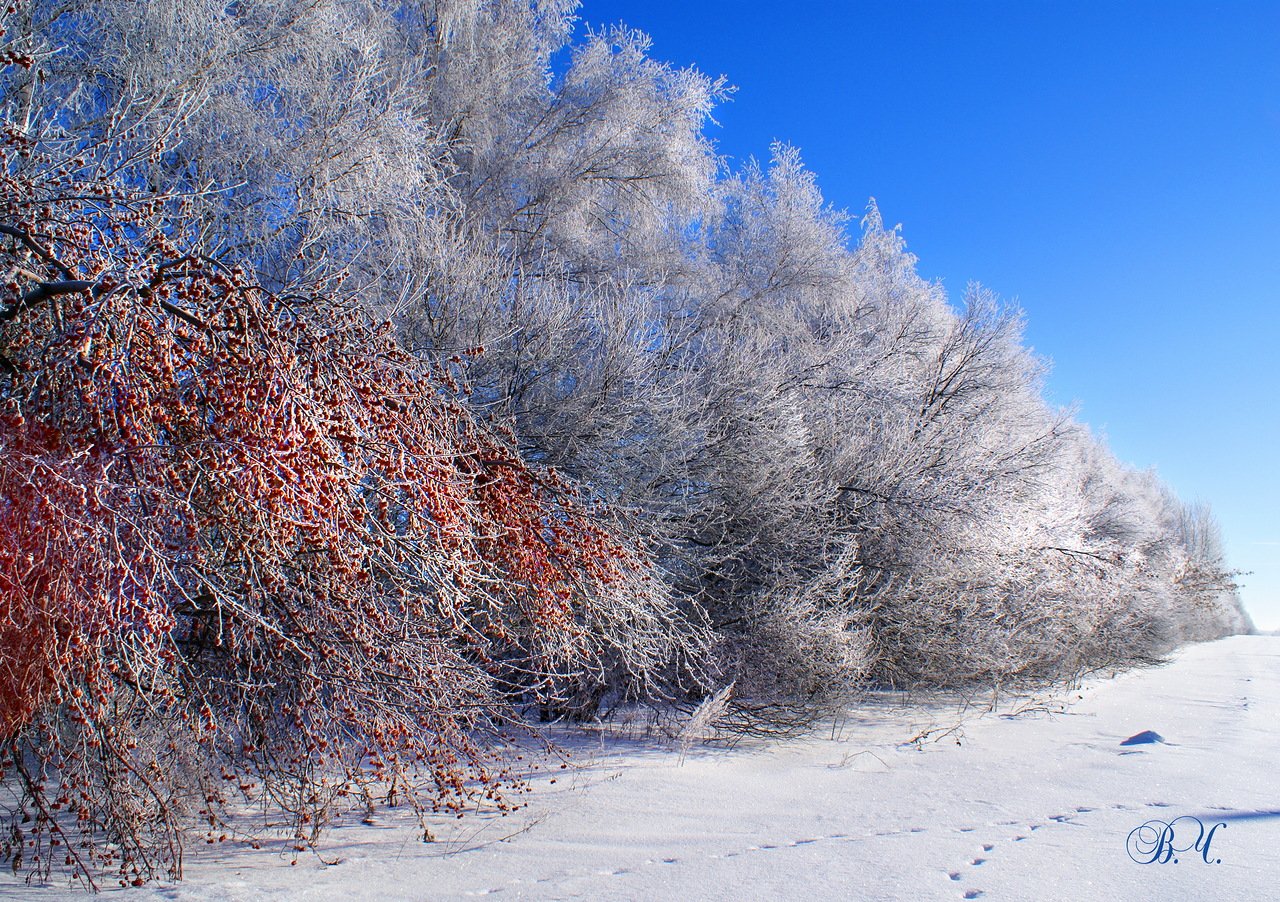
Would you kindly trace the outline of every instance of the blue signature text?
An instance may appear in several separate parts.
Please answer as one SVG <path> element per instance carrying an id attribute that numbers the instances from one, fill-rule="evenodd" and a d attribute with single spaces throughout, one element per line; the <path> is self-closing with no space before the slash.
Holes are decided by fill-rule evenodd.
<path id="1" fill-rule="evenodd" d="M 1127 836 L 1126 849 L 1131 859 L 1140 864 L 1179 864 L 1179 856 L 1196 855 L 1206 864 L 1221 864 L 1221 858 L 1211 857 L 1211 845 L 1217 830 L 1226 828 L 1226 822 L 1219 822 L 1208 827 L 1197 817 L 1184 815 L 1167 822 L 1159 820 L 1151 820 L 1133 829 Z"/>

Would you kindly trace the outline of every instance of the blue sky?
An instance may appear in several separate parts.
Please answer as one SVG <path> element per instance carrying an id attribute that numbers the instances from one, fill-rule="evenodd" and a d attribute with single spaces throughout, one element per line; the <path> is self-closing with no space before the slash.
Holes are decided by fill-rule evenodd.
<path id="1" fill-rule="evenodd" d="M 1047 390 L 1055 403 L 1079 403 L 1080 417 L 1104 434 L 1121 460 L 1157 471 L 1184 499 L 1210 502 L 1223 526 L 1231 566 L 1246 570 L 1244 601 L 1261 628 L 1280 628 L 1280 104 L 1280 2 L 873 2 L 798 3 L 792 8 L 751 0 L 584 0 L 581 22 L 594 26 L 624 22 L 652 35 L 654 57 L 727 77 L 739 90 L 717 113 L 711 136 L 735 160 L 766 156 L 775 138 L 798 146 L 830 202 L 857 215 L 874 195 L 887 223 L 899 223 L 924 276 L 941 280 L 955 299 L 975 279 L 1021 305 L 1028 315 L 1028 342 L 1054 363 Z"/>

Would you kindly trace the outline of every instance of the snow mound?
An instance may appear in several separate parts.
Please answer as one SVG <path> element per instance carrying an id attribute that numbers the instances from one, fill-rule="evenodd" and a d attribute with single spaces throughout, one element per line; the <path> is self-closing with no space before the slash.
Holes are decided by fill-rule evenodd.
<path id="1" fill-rule="evenodd" d="M 1165 743 L 1164 738 L 1158 733 L 1152 730 L 1145 730 L 1124 740 L 1119 744 L 1122 746 L 1130 746 L 1144 744 Z"/>

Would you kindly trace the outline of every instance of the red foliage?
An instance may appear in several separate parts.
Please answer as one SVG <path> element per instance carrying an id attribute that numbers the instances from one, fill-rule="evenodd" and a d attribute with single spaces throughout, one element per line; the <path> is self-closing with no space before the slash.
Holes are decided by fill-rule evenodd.
<path id="1" fill-rule="evenodd" d="M 280 297 L 257 285 L 246 272 L 176 248 L 181 208 L 84 175 L 84 160 L 59 160 L 11 129 L 0 162 L 0 457 L 0 740 L 24 796 L 2 852 L 47 871 L 53 849 L 84 877 L 110 867 L 124 883 L 179 869 L 182 831 L 192 811 L 207 821 L 213 841 L 227 787 L 264 794 L 293 813 L 299 842 L 307 841 L 341 799 L 364 799 L 388 781 L 413 793 L 415 772 L 430 777 L 414 804 L 457 811 L 483 797 L 502 807 L 505 772 L 492 768 L 478 736 L 504 727 L 513 697 L 554 703 L 566 677 L 580 680 L 600 666 L 601 642 L 583 623 L 593 599 L 637 578 L 644 564 L 573 503 L 571 491 L 552 475 L 537 473 L 437 388 L 437 380 L 397 347 L 389 327 L 370 325 L 356 308 L 333 300 L 334 284 Z"/>

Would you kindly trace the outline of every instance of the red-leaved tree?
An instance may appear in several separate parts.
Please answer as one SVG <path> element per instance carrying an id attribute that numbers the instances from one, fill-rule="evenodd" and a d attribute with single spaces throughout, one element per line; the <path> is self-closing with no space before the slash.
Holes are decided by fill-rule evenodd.
<path id="1" fill-rule="evenodd" d="M 614 683 L 637 693 L 706 646 L 707 637 L 679 617 L 635 544 L 619 540 L 556 476 L 526 467 L 505 437 L 485 428 L 443 389 L 451 374 L 427 371 L 331 283 L 273 294 L 242 269 L 199 255 L 183 237 L 182 203 L 128 186 L 97 159 L 6 124 L 0 158 L 0 739 L 8 825 L 0 850 L 16 870 L 64 867 L 94 885 L 105 874 L 126 883 L 180 873 L 182 842 L 197 821 L 211 843 L 227 836 L 229 802 L 250 797 L 290 813 L 299 849 L 342 807 L 398 795 L 424 814 L 485 804 L 505 809 L 515 781 L 492 749 L 523 703 L 570 710 Z"/>

